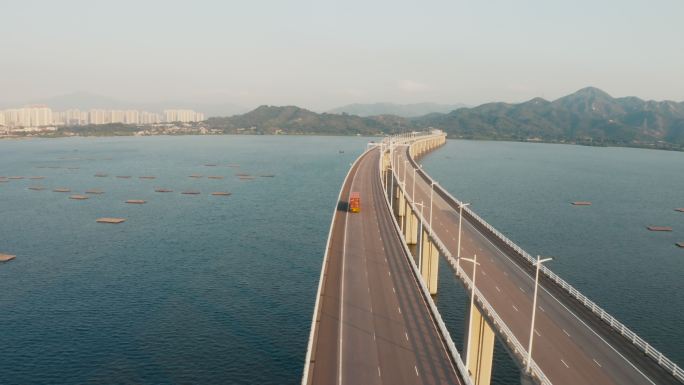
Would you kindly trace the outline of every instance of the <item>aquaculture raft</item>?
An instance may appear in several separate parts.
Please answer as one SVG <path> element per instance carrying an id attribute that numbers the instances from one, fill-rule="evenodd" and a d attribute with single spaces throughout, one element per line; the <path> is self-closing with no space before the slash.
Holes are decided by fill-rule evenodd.
<path id="1" fill-rule="evenodd" d="M 57 188 L 53 189 L 53 192 L 70 192 L 71 190 L 67 188 Z"/>
<path id="2" fill-rule="evenodd" d="M 72 195 L 68 198 L 70 199 L 77 200 L 85 200 L 89 199 L 89 197 L 85 195 Z"/>
<path id="3" fill-rule="evenodd" d="M 577 206 L 591 206 L 592 204 L 591 202 L 587 201 L 574 201 L 576 202 L 571 202 L 572 205 Z"/>
<path id="4" fill-rule="evenodd" d="M 128 200 L 124 203 L 133 204 L 144 204 L 147 202 L 144 200 Z"/>
<path id="5" fill-rule="evenodd" d="M 650 231 L 655 231 L 668 232 L 672 231 L 672 229 L 671 227 L 663 226 L 649 226 L 646 228 Z"/>
<path id="6" fill-rule="evenodd" d="M 124 222 L 125 222 L 126 219 L 122 218 L 117 218 L 107 217 L 103 217 L 105 218 L 100 218 L 96 220 L 96 222 L 101 223 L 118 224 Z"/>
<path id="7" fill-rule="evenodd" d="M 211 195 L 218 196 L 229 196 L 233 193 L 227 192 L 212 192 Z"/>

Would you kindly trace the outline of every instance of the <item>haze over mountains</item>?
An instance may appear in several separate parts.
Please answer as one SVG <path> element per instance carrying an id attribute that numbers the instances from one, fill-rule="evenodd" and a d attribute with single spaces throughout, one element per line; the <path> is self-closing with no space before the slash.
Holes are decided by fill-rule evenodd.
<path id="1" fill-rule="evenodd" d="M 207 116 L 228 116 L 249 111 L 249 109 L 232 103 L 225 102 L 182 100 L 169 100 L 151 103 L 149 102 L 137 102 L 125 101 L 101 95 L 84 92 L 75 92 L 67 94 L 46 98 L 27 101 L 7 103 L 0 103 L 0 108 L 14 108 L 25 105 L 43 104 L 48 106 L 54 110 L 59 111 L 75 108 L 83 110 L 96 109 L 133 109 L 160 112 L 166 109 L 184 108 L 191 109 L 204 113 Z"/>
<path id="2" fill-rule="evenodd" d="M 416 117 L 432 113 L 446 113 L 460 108 L 467 107 L 465 104 L 448 104 L 426 103 L 405 104 L 385 103 L 375 103 L 367 104 L 355 103 L 333 109 L 327 112 L 334 113 L 345 113 L 365 117 L 383 115 L 393 115 L 401 117 Z"/>

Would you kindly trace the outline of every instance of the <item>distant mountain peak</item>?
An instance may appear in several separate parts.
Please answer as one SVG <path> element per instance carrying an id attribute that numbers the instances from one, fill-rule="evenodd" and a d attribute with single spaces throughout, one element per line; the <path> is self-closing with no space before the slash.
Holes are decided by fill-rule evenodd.
<path id="1" fill-rule="evenodd" d="M 343 113 L 365 117 L 387 115 L 393 115 L 403 117 L 414 117 L 426 115 L 432 113 L 446 113 L 466 106 L 462 104 L 446 104 L 426 103 L 401 104 L 391 103 L 357 103 L 344 106 L 330 110 L 329 113 L 339 114 Z"/>
<path id="2" fill-rule="evenodd" d="M 579 90 L 572 94 L 567 96 L 568 97 L 576 96 L 583 97 L 595 97 L 608 98 L 612 99 L 612 96 L 606 92 L 596 87 L 589 86 Z"/>

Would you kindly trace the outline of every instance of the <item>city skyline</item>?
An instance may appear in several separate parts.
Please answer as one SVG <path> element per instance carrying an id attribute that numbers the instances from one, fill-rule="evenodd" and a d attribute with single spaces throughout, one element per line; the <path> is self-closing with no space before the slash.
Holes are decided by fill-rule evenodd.
<path id="1" fill-rule="evenodd" d="M 73 108 L 62 111 L 53 110 L 50 106 L 38 104 L 0 110 L 0 127 L 13 128 L 34 128 L 52 126 L 98 125 L 116 123 L 135 125 L 142 125 L 179 122 L 184 123 L 205 121 L 205 114 L 189 109 L 165 109 L 162 113 L 133 109 L 105 109 L 99 108 L 82 110 L 78 108 Z"/>
<path id="2" fill-rule="evenodd" d="M 180 2 L 119 2 L 116 7 L 84 1 L 48 2 L 9 2 L 3 9 L 4 19 L 0 31 L 11 38 L 6 43 L 6 52 L 17 52 L 0 65 L 0 104 L 39 99 L 78 90 L 133 101 L 187 100 L 193 102 L 233 103 L 249 109 L 259 105 L 295 105 L 321 112 L 344 104 L 381 102 L 408 103 L 427 102 L 477 105 L 492 101 L 519 102 L 538 96 L 553 99 L 589 85 L 600 88 L 615 96 L 633 96 L 656 100 L 684 100 L 684 53 L 671 45 L 672 38 L 684 35 L 684 27 L 676 18 L 684 12 L 684 3 L 671 0 L 597 3 L 584 0 L 565 4 L 529 1 L 524 5 L 505 2 L 486 3 L 435 2 L 429 7 L 414 3 L 378 1 L 373 3 L 324 1 L 311 3 L 301 0 L 285 4 L 269 1 L 241 5 L 200 2 L 191 8 Z"/>

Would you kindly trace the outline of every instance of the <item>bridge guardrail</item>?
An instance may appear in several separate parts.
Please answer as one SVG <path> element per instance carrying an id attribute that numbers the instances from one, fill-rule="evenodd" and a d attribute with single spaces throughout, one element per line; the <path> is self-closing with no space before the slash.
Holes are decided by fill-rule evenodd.
<path id="1" fill-rule="evenodd" d="M 504 341 L 514 353 L 519 355 L 522 363 L 526 365 L 527 359 L 527 351 L 512 332 L 480 291 L 475 287 L 475 297 L 479 307 L 484 311 L 497 329 L 500 335 L 504 336 Z M 414 214 L 421 222 L 424 228 L 428 230 L 430 237 L 455 271 L 457 276 L 462 279 L 468 288 L 472 291 L 472 282 L 465 272 L 448 250 L 444 244 L 435 234 L 429 226 L 429 222 L 420 212 L 412 201 L 407 199 Z M 552 385 L 552 383 L 533 359 L 530 363 L 531 375 L 538 380 L 541 385 Z M 401 183 L 397 184 L 407 198 L 408 196 L 407 192 Z M 422 283 L 422 277 L 418 271 L 418 277 Z M 399 180 L 395 173 L 395 179 Z M 404 240 L 403 234 L 401 234 L 402 240 Z M 392 168 L 393 174 L 396 170 Z"/>
<path id="2" fill-rule="evenodd" d="M 681 381 L 684 381 L 684 370 L 619 321 L 548 268 L 542 264 L 540 271 L 589 309 L 612 328 L 630 341 L 642 351 L 657 362 L 660 366 L 672 373 L 674 377 Z M 463 209 L 468 215 L 523 257 L 533 266 L 536 260 L 524 250 L 499 231 L 484 220 L 467 206 Z M 435 185 L 440 192 L 448 197 L 460 206 L 462 202 L 456 198 L 440 185 L 429 175 L 425 171 L 418 167 L 418 172 L 425 178 Z M 417 167 L 415 160 L 409 156 L 414 167 Z"/>

